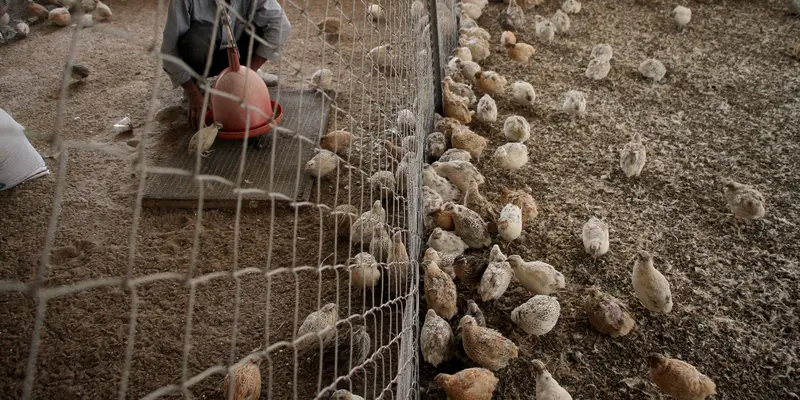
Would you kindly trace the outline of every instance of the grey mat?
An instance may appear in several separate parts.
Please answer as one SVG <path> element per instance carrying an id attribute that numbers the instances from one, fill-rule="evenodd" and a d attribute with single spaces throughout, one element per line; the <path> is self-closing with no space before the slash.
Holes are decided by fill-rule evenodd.
<path id="1" fill-rule="evenodd" d="M 267 205 L 272 193 L 279 200 L 287 198 L 297 201 L 308 201 L 311 192 L 312 178 L 297 169 L 299 157 L 301 169 L 314 153 L 314 146 L 307 141 L 294 138 L 292 134 L 277 133 L 273 130 L 262 137 L 251 139 L 248 146 L 241 186 L 245 189 L 257 189 L 245 193 L 243 206 L 249 208 Z M 329 119 L 330 100 L 320 93 L 308 90 L 304 91 L 270 88 L 271 97 L 283 107 L 283 116 L 279 126 L 308 139 L 318 144 L 321 132 L 325 130 Z M 191 177 L 177 174 L 150 174 L 144 190 L 143 205 L 149 207 L 194 208 L 198 205 L 199 182 Z M 200 174 L 218 176 L 235 183 L 239 169 L 242 150 L 242 140 L 218 140 L 212 146 L 213 151 L 202 160 Z M 233 187 L 218 181 L 204 181 L 203 208 L 236 208 L 237 196 Z M 195 167 L 196 156 L 186 151 L 191 134 L 186 136 L 165 164 L 157 166 L 193 171 Z M 270 167 L 272 152 L 271 146 L 275 146 L 274 172 Z"/>

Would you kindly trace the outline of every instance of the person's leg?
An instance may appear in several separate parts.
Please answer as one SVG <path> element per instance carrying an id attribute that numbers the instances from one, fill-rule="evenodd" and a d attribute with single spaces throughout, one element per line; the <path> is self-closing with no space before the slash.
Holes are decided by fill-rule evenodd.
<path id="1" fill-rule="evenodd" d="M 248 53 L 250 46 L 250 35 L 245 30 L 237 42 L 237 47 L 239 50 L 241 65 L 246 65 Z M 265 82 L 268 87 L 273 87 L 278 85 L 279 81 L 276 75 L 260 71 L 259 74 Z M 263 30 L 260 28 L 256 28 L 255 33 L 257 37 L 263 37 Z M 255 38 L 253 41 L 253 49 L 257 49 L 260 44 Z"/>

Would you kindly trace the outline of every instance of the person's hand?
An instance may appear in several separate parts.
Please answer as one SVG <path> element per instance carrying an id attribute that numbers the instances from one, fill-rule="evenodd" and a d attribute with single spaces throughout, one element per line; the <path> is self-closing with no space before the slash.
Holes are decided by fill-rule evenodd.
<path id="1" fill-rule="evenodd" d="M 192 130 L 196 132 L 199 128 L 203 101 L 203 96 L 195 84 L 190 80 L 187 85 L 184 86 L 185 93 L 188 101 L 188 110 L 187 115 L 189 124 Z"/>

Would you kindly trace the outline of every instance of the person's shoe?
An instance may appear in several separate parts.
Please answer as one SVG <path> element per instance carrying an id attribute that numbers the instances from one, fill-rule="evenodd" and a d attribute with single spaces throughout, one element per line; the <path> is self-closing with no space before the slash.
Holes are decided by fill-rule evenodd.
<path id="1" fill-rule="evenodd" d="M 274 87 L 278 86 L 279 82 L 279 79 L 277 75 L 272 74 L 264 72 L 260 70 L 257 71 L 257 72 L 259 76 L 263 79 L 267 87 Z"/>

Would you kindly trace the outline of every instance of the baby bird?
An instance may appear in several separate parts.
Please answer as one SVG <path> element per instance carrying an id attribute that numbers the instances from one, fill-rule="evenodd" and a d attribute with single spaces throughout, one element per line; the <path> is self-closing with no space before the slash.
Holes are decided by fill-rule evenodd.
<path id="1" fill-rule="evenodd" d="M 373 191 L 381 198 L 390 198 L 393 196 L 396 185 L 394 174 L 390 171 L 377 171 L 369 178 L 370 185 Z"/>
<path id="2" fill-rule="evenodd" d="M 686 7 L 679 5 L 673 9 L 670 15 L 677 26 L 681 28 L 685 27 L 689 23 L 691 19 L 692 13 L 690 9 Z"/>
<path id="3" fill-rule="evenodd" d="M 636 256 L 632 274 L 632 281 L 635 293 L 640 302 L 644 307 L 653 312 L 668 313 L 672 310 L 673 304 L 669 281 L 653 266 L 653 259 L 651 255 L 644 251 L 639 251 Z"/>
<path id="4" fill-rule="evenodd" d="M 512 142 L 499 146 L 496 150 L 493 156 L 493 160 L 498 163 L 496 164 L 501 168 L 509 170 L 516 170 L 525 165 L 528 161 L 528 149 L 526 145 L 522 143 Z"/>
<path id="5" fill-rule="evenodd" d="M 479 282 L 488 266 L 488 262 L 483 256 L 462 255 L 456 256 L 453 262 L 453 268 L 455 276 L 461 281 L 471 285 Z M 486 324 L 479 323 L 482 326 Z"/>
<path id="6" fill-rule="evenodd" d="M 454 336 L 449 323 L 437 315 L 436 311 L 432 309 L 428 309 L 423 326 L 420 333 L 420 345 L 422 350 L 423 360 L 431 364 L 435 367 L 449 359 L 454 345 Z"/>
<path id="7" fill-rule="evenodd" d="M 763 217 L 766 213 L 766 203 L 763 195 L 756 189 L 748 185 L 738 183 L 730 179 L 723 179 L 723 190 L 724 196 L 732 212 L 737 219 L 755 220 Z"/>
<path id="8" fill-rule="evenodd" d="M 457 161 L 463 161 L 470 162 L 472 158 L 468 151 L 452 148 L 444 152 L 444 153 L 439 159 L 440 162 Z"/>
<path id="9" fill-rule="evenodd" d="M 331 396 L 329 400 L 364 400 L 364 398 L 358 395 L 354 394 L 347 390 L 343 389 L 336 390 Z"/>
<path id="10" fill-rule="evenodd" d="M 505 13 L 501 15 L 501 25 L 505 30 L 512 31 L 518 31 L 523 29 L 525 25 L 525 16 L 522 7 L 517 4 L 516 0 L 509 0 Z"/>
<path id="11" fill-rule="evenodd" d="M 350 145 L 354 137 L 353 133 L 343 130 L 337 130 L 328 133 L 322 137 L 320 145 L 321 148 L 334 153 L 342 155 L 346 155 Z"/>
<path id="12" fill-rule="evenodd" d="M 479 159 L 488 144 L 487 139 L 477 134 L 466 128 L 462 128 L 453 133 L 451 137 L 451 142 L 453 147 L 459 149 L 467 151 L 473 158 Z"/>
<path id="13" fill-rule="evenodd" d="M 477 6 L 477 5 L 465 2 L 459 2 L 456 6 L 459 11 L 467 15 L 474 20 L 479 19 L 482 14 L 481 7 Z"/>
<path id="14" fill-rule="evenodd" d="M 508 204 L 500 211 L 500 216 L 497 221 L 497 225 L 499 236 L 506 241 L 511 241 L 515 240 L 521 236 L 523 226 L 522 215 L 522 210 L 517 206 L 513 204 Z"/>
<path id="15" fill-rule="evenodd" d="M 59 7 L 60 8 L 55 8 L 49 11 L 48 16 L 48 20 L 56 25 L 61 26 L 66 26 L 70 24 L 71 20 L 71 16 L 67 8 Z"/>
<path id="16" fill-rule="evenodd" d="M 520 256 L 516 255 L 512 255 L 507 259 L 514 273 L 514 275 L 527 290 L 534 294 L 548 295 L 559 289 L 565 288 L 565 280 L 563 275 L 552 266 L 543 262 L 538 261 L 530 262 L 524 262 Z"/>
<path id="17" fill-rule="evenodd" d="M 367 7 L 367 15 L 371 20 L 377 22 L 385 20 L 385 13 L 382 7 L 378 4 L 370 3 Z"/>
<path id="18" fill-rule="evenodd" d="M 355 206 L 348 204 L 343 204 L 334 208 L 330 215 L 334 225 L 333 229 L 337 232 L 338 235 L 343 236 L 349 235 L 352 223 L 358 218 L 358 210 Z"/>
<path id="19" fill-rule="evenodd" d="M 576 14 L 580 12 L 582 8 L 582 6 L 580 2 L 576 0 L 566 0 L 563 4 L 562 2 L 561 10 L 568 14 Z"/>
<path id="20" fill-rule="evenodd" d="M 571 27 L 571 22 L 569 16 L 563 11 L 559 9 L 555 13 L 552 18 L 553 25 L 554 25 L 557 33 L 562 34 L 568 32 Z"/>
<path id="21" fill-rule="evenodd" d="M 547 370 L 545 364 L 538 360 L 534 360 L 532 363 L 533 368 L 536 379 L 536 400 L 572 400 L 571 395 L 564 389 L 563 389 Z"/>
<path id="22" fill-rule="evenodd" d="M 638 70 L 642 76 L 657 82 L 663 79 L 666 73 L 666 69 L 662 62 L 658 60 L 654 59 L 648 59 L 639 64 Z"/>
<path id="23" fill-rule="evenodd" d="M 609 233 L 607 224 L 596 217 L 592 217 L 583 225 L 582 232 L 582 240 L 586 252 L 596 259 L 609 251 Z"/>
<path id="24" fill-rule="evenodd" d="M 475 95 L 472 89 L 469 85 L 462 83 L 458 83 L 454 81 L 449 77 L 445 77 L 444 80 L 447 80 L 449 85 L 449 89 L 452 93 L 457 95 L 468 99 L 468 104 L 475 104 L 477 100 Z"/>
<path id="25" fill-rule="evenodd" d="M 470 359 L 480 366 L 488 369 L 492 371 L 496 371 L 505 368 L 511 359 L 517 358 L 518 354 L 518 348 L 511 340 L 507 339 L 500 333 L 490 328 L 478 326 L 475 320 L 472 316 L 467 315 L 461 319 L 459 325 L 463 332 L 462 337 L 464 349 Z"/>
<path id="26" fill-rule="evenodd" d="M 565 93 L 565 100 L 562 107 L 564 112 L 573 117 L 577 116 L 581 116 L 585 115 L 586 111 L 586 99 L 584 94 L 580 91 L 575 90 L 571 90 Z"/>
<path id="27" fill-rule="evenodd" d="M 518 42 L 514 44 L 510 44 L 505 46 L 508 54 L 511 59 L 519 63 L 523 64 L 528 63 L 533 54 L 536 52 L 536 49 L 532 46 L 526 43 Z"/>
<path id="28" fill-rule="evenodd" d="M 305 165 L 305 171 L 314 177 L 318 179 L 322 178 L 328 175 L 332 172 L 336 170 L 339 160 L 338 156 L 334 153 L 330 151 L 322 149 L 315 149 L 316 153 Z"/>
<path id="29" fill-rule="evenodd" d="M 476 81 L 476 75 L 481 72 L 481 68 L 479 64 L 473 61 L 463 61 L 461 69 L 463 76 L 467 77 L 468 80 L 474 84 Z"/>
<path id="30" fill-rule="evenodd" d="M 323 346 L 327 346 L 335 336 L 335 324 L 338 319 L 338 306 L 333 303 L 328 303 L 320 309 L 309 314 L 297 331 L 296 347 L 298 352 L 310 350 L 319 347 L 319 340 L 322 340 Z"/>
<path id="31" fill-rule="evenodd" d="M 455 184 L 458 189 L 465 192 L 472 184 L 479 185 L 485 183 L 485 178 L 471 162 L 467 161 L 451 161 L 449 162 L 437 162 L 433 164 L 435 171 L 441 176 L 445 177 Z"/>
<path id="32" fill-rule="evenodd" d="M 317 29 L 319 30 L 319 34 L 323 34 L 326 40 L 337 40 L 340 32 L 341 26 L 341 20 L 336 17 L 327 17 L 316 25 Z"/>
<path id="33" fill-rule="evenodd" d="M 462 36 L 462 39 L 459 40 L 459 45 L 463 47 L 467 47 L 469 49 L 473 62 L 480 62 L 484 60 L 490 56 L 490 45 L 488 41 L 478 37 L 474 37 L 468 38 L 466 36 Z"/>
<path id="34" fill-rule="evenodd" d="M 437 375 L 434 379 L 435 383 L 444 389 L 449 399 L 456 400 L 491 400 L 495 389 L 499 380 L 491 371 L 483 368 L 469 368 L 452 375 L 442 373 Z"/>
<path id="35" fill-rule="evenodd" d="M 432 262 L 436 262 L 440 269 L 442 269 L 452 279 L 457 278 L 453 269 L 453 265 L 454 261 L 457 256 L 453 254 L 439 252 L 432 248 L 427 248 L 424 254 L 423 263 L 434 261 Z"/>
<path id="36" fill-rule="evenodd" d="M 443 109 L 446 116 L 456 119 L 459 123 L 468 124 L 472 121 L 472 114 L 468 107 L 469 100 L 467 98 L 456 95 L 450 91 L 448 82 L 444 81 L 442 82 L 443 88 Z"/>
<path id="37" fill-rule="evenodd" d="M 432 132 L 426 136 L 426 149 L 428 157 L 435 160 L 440 158 L 444 153 L 447 149 L 447 140 L 445 136 L 440 132 Z"/>
<path id="38" fill-rule="evenodd" d="M 641 174 L 646 162 L 646 148 L 643 144 L 641 134 L 637 132 L 632 135 L 632 140 L 626 144 L 620 153 L 620 167 L 627 178 L 637 177 Z"/>
<path id="39" fill-rule="evenodd" d="M 525 106 L 532 106 L 536 98 L 536 94 L 534 89 L 531 84 L 523 81 L 516 81 L 512 86 L 512 100 L 517 104 Z"/>
<path id="40" fill-rule="evenodd" d="M 453 201 L 459 198 L 461 194 L 456 186 L 445 178 L 438 174 L 432 166 L 426 165 L 423 169 L 423 185 L 438 193 L 443 202 L 448 202 Z"/>
<path id="41" fill-rule="evenodd" d="M 442 209 L 437 210 L 433 212 L 433 217 L 435 221 L 435 225 L 446 231 L 453 231 L 454 229 L 453 214 L 451 210 L 444 208 L 453 203 L 445 203 Z"/>
<path id="42" fill-rule="evenodd" d="M 486 122 L 495 122 L 497 118 L 497 107 L 495 102 L 490 95 L 484 94 L 478 102 L 475 115 L 477 119 Z"/>
<path id="43" fill-rule="evenodd" d="M 362 214 L 356 219 L 351 228 L 351 237 L 354 243 L 362 243 L 366 244 L 371 242 L 376 225 L 383 224 L 386 222 L 386 212 L 381 203 L 381 200 L 375 200 L 370 210 L 367 211 Z"/>
<path id="44" fill-rule="evenodd" d="M 439 252 L 448 254 L 461 255 L 468 247 L 466 243 L 456 234 L 452 232 L 445 231 L 440 228 L 435 228 L 429 237 L 427 243 L 428 246 Z"/>
<path id="45" fill-rule="evenodd" d="M 479 38 L 487 41 L 491 39 L 491 35 L 484 28 L 478 27 L 473 27 L 471 28 L 463 28 L 459 29 L 459 34 L 464 35 L 470 38 L 473 37 Z"/>
<path id="46" fill-rule="evenodd" d="M 35 17 L 41 20 L 45 20 L 49 18 L 49 11 L 42 5 L 37 3 L 32 0 L 28 0 L 26 8 L 29 16 Z"/>
<path id="47" fill-rule="evenodd" d="M 604 59 L 599 58 L 595 58 L 590 61 L 585 72 L 585 76 L 593 80 L 600 80 L 605 79 L 610 71 L 611 65 L 609 61 Z"/>
<path id="48" fill-rule="evenodd" d="M 709 377 L 699 372 L 695 367 L 690 364 L 680 360 L 667 358 L 659 354 L 652 354 L 647 357 L 647 361 L 650 367 L 651 378 L 656 385 L 664 392 L 676 399 L 691 399 L 702 400 L 708 397 L 716 394 L 716 385 Z"/>
<path id="49" fill-rule="evenodd" d="M 480 249 L 491 245 L 492 239 L 488 232 L 486 222 L 475 212 L 464 206 L 451 204 L 451 208 L 453 213 L 453 220 L 456 234 L 471 248 Z"/>
<path id="50" fill-rule="evenodd" d="M 358 290 L 366 290 L 376 285 L 382 276 L 378 266 L 377 260 L 368 252 L 363 252 L 354 256 L 352 260 L 352 264 L 349 266 L 351 287 Z"/>
<path id="51" fill-rule="evenodd" d="M 368 52 L 367 56 L 372 62 L 373 66 L 382 67 L 386 67 L 390 64 L 391 58 L 390 53 L 392 48 L 391 45 L 383 45 L 375 47 Z"/>
<path id="52" fill-rule="evenodd" d="M 414 132 L 416 125 L 416 116 L 412 110 L 406 109 L 402 109 L 397 113 L 396 122 L 398 130 L 405 133 L 409 133 Z"/>
<path id="53" fill-rule="evenodd" d="M 324 90 L 329 90 L 333 89 L 333 72 L 326 68 L 324 68 L 316 71 L 311 77 L 311 82 L 313 86 L 319 89 Z"/>
<path id="54" fill-rule="evenodd" d="M 469 61 L 473 61 L 471 52 L 468 48 L 464 46 L 460 46 L 455 48 L 452 53 L 454 57 L 462 61 L 463 62 Z"/>
<path id="55" fill-rule="evenodd" d="M 525 143 L 530 137 L 530 125 L 524 117 L 514 115 L 506 118 L 503 130 L 505 139 L 512 142 Z"/>
<path id="56" fill-rule="evenodd" d="M 461 129 L 463 127 L 459 121 L 453 118 L 447 117 L 441 117 L 436 114 L 436 120 L 434 124 L 434 131 L 442 132 L 448 140 L 450 140 L 454 131 Z"/>
<path id="57" fill-rule="evenodd" d="M 78 80 L 82 82 L 89 76 L 90 72 L 88 68 L 82 65 L 75 64 L 71 67 L 70 71 L 70 75 L 73 79 Z"/>
<path id="58" fill-rule="evenodd" d="M 28 36 L 30 32 L 30 29 L 28 24 L 24 22 L 18 22 L 15 26 L 15 30 L 19 38 L 24 38 Z"/>
<path id="59" fill-rule="evenodd" d="M 478 326 L 486 326 L 485 318 L 483 313 L 475 302 L 469 298 L 467 301 L 467 310 L 464 315 L 470 315 L 475 319 Z"/>
<path id="60" fill-rule="evenodd" d="M 600 59 L 608 61 L 612 60 L 613 54 L 613 49 L 611 45 L 603 43 L 594 46 L 591 52 L 590 57 L 593 59 Z"/>
<path id="61" fill-rule="evenodd" d="M 258 400 L 261 392 L 261 376 L 260 365 L 263 360 L 259 357 L 249 359 L 248 363 L 242 365 L 227 373 L 223 382 L 224 399 L 253 400 Z M 233 396 L 229 396 L 231 388 L 233 391 Z"/>
<path id="62" fill-rule="evenodd" d="M 635 321 L 627 311 L 627 306 L 619 300 L 614 297 L 595 288 L 589 289 L 589 295 L 585 302 L 584 307 L 590 324 L 598 331 L 612 337 L 619 337 L 627 335 L 635 326 Z"/>
<path id="63" fill-rule="evenodd" d="M 390 269 L 392 283 L 399 282 L 401 288 L 405 287 L 409 273 L 408 269 L 410 260 L 402 231 L 395 231 L 392 236 L 392 241 L 387 261 L 389 265 Z"/>
<path id="64" fill-rule="evenodd" d="M 496 95 L 501 95 L 505 90 L 507 82 L 506 78 L 494 71 L 482 71 L 475 74 L 475 86 L 480 92 Z"/>
<path id="65" fill-rule="evenodd" d="M 195 154 L 199 148 L 201 155 L 209 153 L 220 129 L 224 126 L 220 122 L 215 122 L 208 126 L 203 128 L 196 132 L 189 141 L 188 150 L 188 154 Z"/>
<path id="66" fill-rule="evenodd" d="M 426 232 L 434 228 L 435 226 L 435 220 L 432 214 L 441 208 L 443 203 L 442 197 L 433 189 L 427 186 L 423 186 L 422 191 L 423 207 L 422 205 L 423 217 L 423 221 Z"/>
<path id="67" fill-rule="evenodd" d="M 457 298 L 456 287 L 452 279 L 446 273 L 441 270 L 435 262 L 428 262 L 424 267 L 424 279 L 425 299 L 429 308 L 433 309 L 437 314 L 446 320 L 450 319 L 458 313 L 456 302 Z"/>
<path id="68" fill-rule="evenodd" d="M 386 262 L 392 250 L 392 239 L 382 223 L 377 223 L 374 227 L 372 236 L 369 245 L 369 252 L 380 262 Z"/>
<path id="69" fill-rule="evenodd" d="M 547 334 L 556 324 L 560 315 L 560 305 L 556 298 L 544 295 L 535 295 L 526 302 L 511 311 L 511 320 L 529 335 L 540 336 Z"/>
<path id="70" fill-rule="evenodd" d="M 501 34 L 500 42 L 502 46 L 507 47 L 505 46 L 516 44 L 517 40 L 513 32 L 509 31 L 503 31 Z"/>
<path id="71" fill-rule="evenodd" d="M 505 257 L 500 250 L 499 245 L 494 245 L 491 250 L 489 258 L 489 262 L 487 267 L 481 278 L 477 291 L 481 297 L 482 301 L 497 300 L 504 294 L 510 284 L 513 273 L 510 266 Z"/>
<path id="72" fill-rule="evenodd" d="M 553 24 L 548 20 L 540 15 L 535 15 L 535 22 L 534 26 L 535 30 L 535 34 L 539 41 L 546 43 L 552 42 L 555 36 L 555 28 Z"/>
<path id="73" fill-rule="evenodd" d="M 522 190 L 512 190 L 505 188 L 501 188 L 501 202 L 507 204 L 512 204 L 520 208 L 522 213 L 523 223 L 533 221 L 538 215 L 538 208 L 534 199 L 530 194 Z"/>
<path id="74" fill-rule="evenodd" d="M 462 204 L 476 212 L 485 220 L 489 222 L 489 231 L 492 232 L 492 225 L 497 212 L 496 207 L 483 196 L 480 192 L 477 183 L 471 185 L 465 192 L 463 199 Z"/>
<path id="75" fill-rule="evenodd" d="M 95 0 L 95 5 L 94 14 L 95 18 L 99 21 L 107 21 L 112 19 L 112 13 L 109 7 L 105 4 L 98 0 Z"/>

